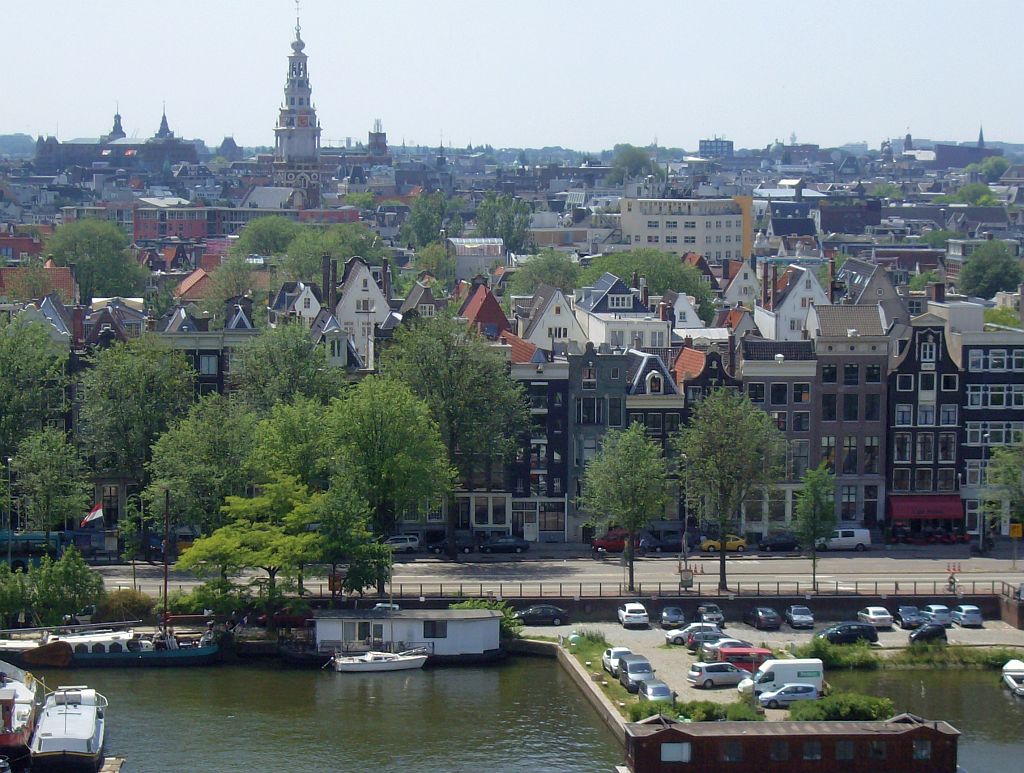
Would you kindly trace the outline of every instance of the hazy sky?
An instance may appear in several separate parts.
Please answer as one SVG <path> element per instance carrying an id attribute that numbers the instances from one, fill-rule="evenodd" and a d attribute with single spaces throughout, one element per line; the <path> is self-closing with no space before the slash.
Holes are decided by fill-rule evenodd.
<path id="1" fill-rule="evenodd" d="M 379 116 L 391 143 L 466 144 L 537 147 L 551 144 L 594 151 L 624 142 L 696 148 L 699 138 L 719 135 L 735 140 L 737 147 L 760 147 L 795 132 L 798 140 L 830 145 L 863 140 L 876 148 L 882 139 L 907 132 L 934 139 L 974 140 L 982 123 L 986 139 L 1024 142 L 1024 103 L 1018 95 L 1024 68 L 1016 49 L 1022 14 L 1019 0 L 972 2 L 952 0 L 826 2 L 822 0 L 559 2 L 552 0 L 360 0 L 302 0 L 301 17 L 312 86 L 326 145 L 362 138 Z M 244 145 L 271 145 L 296 18 L 291 0 L 3 0 L 4 56 L 0 71 L 0 133 L 57 134 L 62 140 L 108 133 L 117 102 L 128 136 L 149 137 L 157 130 L 164 100 L 172 131 L 216 145 L 228 134 Z"/>

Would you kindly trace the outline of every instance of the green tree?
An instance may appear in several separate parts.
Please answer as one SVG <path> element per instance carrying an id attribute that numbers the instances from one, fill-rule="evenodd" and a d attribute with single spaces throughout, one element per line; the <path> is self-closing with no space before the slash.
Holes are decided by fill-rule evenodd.
<path id="1" fill-rule="evenodd" d="M 238 349 L 238 366 L 233 383 L 242 397 L 257 413 L 264 415 L 278 402 L 289 400 L 297 396 L 305 396 L 326 404 L 330 398 L 340 393 L 345 377 L 344 371 L 327 366 L 325 349 L 316 345 L 310 340 L 308 327 L 300 324 L 285 324 L 269 330 Z"/>
<path id="2" fill-rule="evenodd" d="M 871 196 L 879 198 L 883 198 L 902 201 L 905 197 L 901 187 L 892 183 L 884 183 L 874 186 L 871 192 Z"/>
<path id="3" fill-rule="evenodd" d="M 717 389 L 695 406 L 689 425 L 678 433 L 673 442 L 680 462 L 680 475 L 688 499 L 696 502 L 703 518 L 717 525 L 719 534 L 724 536 L 735 523 L 740 506 L 750 492 L 770 488 L 781 478 L 785 456 L 785 440 L 769 415 L 755 407 L 746 396 L 723 389 Z M 726 551 L 720 552 L 719 588 L 727 591 Z"/>
<path id="4" fill-rule="evenodd" d="M 984 495 L 986 512 L 993 518 L 1001 517 L 1004 500 L 1008 504 L 1011 521 L 1019 523 L 1024 522 L 1024 441 L 1019 441 L 1013 445 L 993 446 L 986 470 Z"/>
<path id="5" fill-rule="evenodd" d="M 926 271 L 917 274 L 912 277 L 908 284 L 909 289 L 914 290 L 924 290 L 929 284 L 943 281 L 936 271 Z"/>
<path id="6" fill-rule="evenodd" d="M 463 481 L 470 481 L 478 468 L 491 473 L 501 470 L 502 463 L 512 452 L 527 426 L 528 417 L 523 389 L 509 376 L 507 366 L 501 354 L 476 333 L 449 316 L 438 316 L 400 329 L 382 359 L 382 373 L 400 379 L 417 395 L 425 401 L 437 425 L 449 459 L 456 467 Z M 455 531 L 457 514 L 454 507 L 448 507 L 447 533 L 450 553 L 455 556 Z"/>
<path id="7" fill-rule="evenodd" d="M 350 193 L 346 194 L 343 199 L 345 204 L 357 207 L 361 209 L 372 209 L 375 205 L 375 198 L 374 193 L 368 192 Z"/>
<path id="8" fill-rule="evenodd" d="M 207 534 L 223 524 L 221 508 L 227 496 L 241 496 L 251 481 L 248 465 L 256 423 L 256 415 L 240 400 L 211 393 L 191 406 L 187 415 L 177 421 L 153 443 L 149 473 L 151 481 L 144 494 L 152 512 L 162 509 L 164 491 L 170 491 L 174 522 L 197 526 Z"/>
<path id="9" fill-rule="evenodd" d="M 440 231 L 444 228 L 448 237 L 460 236 L 463 226 L 460 212 L 465 203 L 457 196 L 447 201 L 442 191 L 432 193 L 422 193 L 413 200 L 410 209 L 410 214 L 402 228 L 402 240 L 416 247 L 422 247 L 440 240 Z"/>
<path id="10" fill-rule="evenodd" d="M 516 295 L 532 295 L 540 284 L 549 284 L 568 293 L 579 286 L 581 271 L 580 265 L 567 254 L 548 249 L 521 263 L 512 276 L 510 292 Z"/>
<path id="11" fill-rule="evenodd" d="M 328 488 L 331 476 L 336 470 L 336 456 L 332 443 L 327 443 L 324 430 L 325 410 L 323 403 L 309 397 L 299 395 L 290 400 L 275 403 L 255 429 L 255 442 L 249 465 L 258 480 L 269 480 L 276 472 L 294 477 L 313 491 L 322 491 Z"/>
<path id="12" fill-rule="evenodd" d="M 74 614 L 88 605 L 97 605 L 101 602 L 104 592 L 103 576 L 86 564 L 78 550 L 72 546 L 67 549 L 58 561 L 54 561 L 48 556 L 43 557 L 39 565 L 29 570 L 29 583 L 33 609 L 43 625 L 57 625 L 65 614 Z"/>
<path id="13" fill-rule="evenodd" d="M 79 451 L 67 438 L 62 430 L 48 426 L 25 437 L 19 445 L 11 464 L 15 476 L 14 491 L 24 503 L 31 529 L 47 532 L 68 528 L 68 522 L 76 522 L 88 511 L 91 489 Z"/>
<path id="14" fill-rule="evenodd" d="M 935 249 L 945 249 L 947 245 L 948 240 L 965 238 L 965 234 L 958 232 L 942 229 L 925 231 L 922 236 L 923 240 L 931 247 Z"/>
<path id="15" fill-rule="evenodd" d="M 980 170 L 989 183 L 997 182 L 1010 166 L 1010 162 L 1005 158 L 1001 156 L 989 156 L 980 164 Z"/>
<path id="16" fill-rule="evenodd" d="M 333 450 L 338 454 L 341 472 L 350 480 L 352 488 L 370 505 L 373 529 L 377 535 L 386 536 L 395 533 L 398 518 L 403 512 L 419 510 L 441 501 L 453 485 L 454 471 L 450 465 L 435 422 L 424 402 L 415 396 L 406 384 L 390 378 L 369 376 L 332 405 L 330 424 Z"/>
<path id="17" fill-rule="evenodd" d="M 804 476 L 802 489 L 797 492 L 796 513 L 796 532 L 802 544 L 808 546 L 811 552 L 812 568 L 812 587 L 816 590 L 817 549 L 819 544 L 831 535 L 836 523 L 834 499 L 835 487 L 835 477 L 827 462 L 822 462 L 817 468 L 807 470 Z"/>
<path id="18" fill-rule="evenodd" d="M 653 519 L 663 515 L 668 495 L 668 471 L 661 447 L 648 438 L 642 424 L 634 422 L 625 431 L 611 431 L 605 436 L 601 450 L 585 467 L 579 504 L 588 514 L 588 523 L 601 527 L 618 526 L 627 532 L 625 555 L 628 566 L 628 590 L 634 591 L 634 538 Z"/>
<path id="19" fill-rule="evenodd" d="M 507 602 L 490 599 L 468 599 L 464 601 L 450 604 L 449 609 L 483 609 L 501 612 L 500 629 L 500 639 L 517 639 L 523 627 L 522 621 L 516 615 L 516 610 Z"/>
<path id="20" fill-rule="evenodd" d="M 712 321 L 715 311 L 712 293 L 709 286 L 703 280 L 698 270 L 689 264 L 684 264 L 678 256 L 650 248 L 632 250 L 602 255 L 594 259 L 589 267 L 583 270 L 580 280 L 584 286 L 590 286 L 606 272 L 614 274 L 629 284 L 634 271 L 646 278 L 650 293 L 657 296 L 671 290 L 695 297 L 700 318 L 708 325 Z"/>
<path id="21" fill-rule="evenodd" d="M 962 187 L 953 194 L 937 197 L 935 203 L 963 203 L 976 206 L 995 206 L 999 204 L 988 185 L 984 183 L 972 183 Z"/>
<path id="22" fill-rule="evenodd" d="M 286 254 L 281 261 L 281 267 L 284 274 L 289 280 L 322 283 L 322 256 L 326 254 L 343 262 L 354 256 L 360 256 L 370 264 L 379 265 L 387 254 L 378 236 L 361 223 L 337 224 L 325 229 L 314 226 L 300 226 L 287 248 Z"/>
<path id="23" fill-rule="evenodd" d="M 59 226 L 44 247 L 58 265 L 65 266 L 75 264 L 82 302 L 89 303 L 93 297 L 130 296 L 138 293 L 146 277 L 146 271 L 131 258 L 128 249 L 128 239 L 120 228 L 112 222 L 90 218 L 75 221 Z"/>
<path id="24" fill-rule="evenodd" d="M 143 484 L 153 444 L 177 418 L 185 414 L 193 398 L 194 372 L 182 353 L 171 349 L 154 337 L 146 337 L 98 351 L 89 358 L 90 368 L 84 372 L 81 381 L 85 395 L 80 414 L 80 434 L 98 472 L 113 473 Z"/>
<path id="25" fill-rule="evenodd" d="M 253 290 L 254 280 L 253 270 L 243 255 L 233 253 L 219 266 L 211 272 L 207 291 L 202 303 L 203 309 L 212 315 L 221 316 L 225 313 L 225 304 L 228 299 L 251 294 Z"/>
<path id="26" fill-rule="evenodd" d="M 1011 255 L 1009 248 L 1001 241 L 989 240 L 975 250 L 965 263 L 960 273 L 959 290 L 966 295 L 990 299 L 999 291 L 1015 291 L 1023 279 L 1019 260 Z"/>
<path id="27" fill-rule="evenodd" d="M 417 249 L 415 256 L 415 265 L 419 270 L 428 272 L 440 282 L 444 287 L 449 288 L 453 287 L 455 283 L 456 263 L 454 255 L 449 254 L 448 250 L 441 244 L 436 242 Z"/>
<path id="28" fill-rule="evenodd" d="M 612 170 L 609 176 L 609 180 L 614 183 L 622 183 L 628 178 L 651 174 L 663 177 L 664 172 L 651 157 L 650 149 L 636 147 L 629 144 L 615 145 L 612 163 Z"/>
<path id="29" fill-rule="evenodd" d="M 1004 307 L 987 308 L 984 312 L 984 319 L 985 323 L 1017 328 L 1022 327 L 1022 322 L 1017 312 L 1013 308 L 1002 306 Z"/>
<path id="30" fill-rule="evenodd" d="M 29 321 L 28 317 L 17 317 L 10 322 L 0 314 L 0 462 L 12 455 L 17 444 L 27 433 L 53 419 L 59 418 L 63 410 L 64 392 L 67 382 L 65 368 L 68 356 L 68 345 L 61 346 L 52 341 L 44 324 Z"/>
<path id="31" fill-rule="evenodd" d="M 515 253 L 525 251 L 529 242 L 529 230 L 532 214 L 532 209 L 529 202 L 506 194 L 499 196 L 489 191 L 477 208 L 475 217 L 476 225 L 475 235 L 479 237 L 497 237 L 503 240 L 505 249 Z"/>
<path id="32" fill-rule="evenodd" d="M 4 628 L 13 628 L 18 616 L 29 609 L 31 605 L 31 590 L 27 576 L 23 571 L 13 572 L 6 561 L 0 561 L 0 618 Z"/>
<path id="33" fill-rule="evenodd" d="M 272 256 L 283 255 L 300 228 L 299 224 L 283 216 L 275 215 L 254 219 L 243 228 L 236 243 L 232 247 L 232 253 L 244 257 L 250 255 Z"/>

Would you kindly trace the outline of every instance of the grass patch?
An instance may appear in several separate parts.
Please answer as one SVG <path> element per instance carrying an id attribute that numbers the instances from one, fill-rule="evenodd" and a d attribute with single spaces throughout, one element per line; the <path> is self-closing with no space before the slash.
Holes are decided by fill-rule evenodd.
<path id="1" fill-rule="evenodd" d="M 874 651 L 868 643 L 863 642 L 847 645 L 839 645 L 833 644 L 824 639 L 812 638 L 810 642 L 797 648 L 794 653 L 799 658 L 820 658 L 826 668 L 867 670 L 879 668 L 882 663 L 882 659 L 878 653 Z"/>
<path id="2" fill-rule="evenodd" d="M 790 708 L 789 717 L 790 721 L 852 721 L 856 720 L 875 721 L 889 719 L 894 713 L 893 700 L 851 692 L 839 692 L 813 701 L 803 701 L 794 703 Z"/>
<path id="3" fill-rule="evenodd" d="M 969 667 L 991 669 L 1001 669 L 1009 659 L 1024 659 L 1024 651 L 1005 647 L 967 647 L 937 643 L 925 643 L 911 646 L 890 658 L 889 663 L 894 666 L 908 666 L 940 668 L 945 667 Z"/>

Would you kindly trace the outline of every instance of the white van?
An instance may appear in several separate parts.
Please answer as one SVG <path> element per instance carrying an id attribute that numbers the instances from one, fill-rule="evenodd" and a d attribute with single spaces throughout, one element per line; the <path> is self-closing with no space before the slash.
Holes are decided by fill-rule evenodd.
<path id="1" fill-rule="evenodd" d="M 790 659 L 780 660 L 772 659 L 764 662 L 751 679 L 745 679 L 738 684 L 737 688 L 741 693 L 749 694 L 752 686 L 757 694 L 776 690 L 789 683 L 813 684 L 820 695 L 823 687 L 824 675 L 823 663 L 821 659 Z"/>
<path id="2" fill-rule="evenodd" d="M 832 536 L 826 541 L 819 542 L 818 550 L 852 550 L 863 551 L 871 546 L 871 538 L 869 529 L 841 528 L 833 531 Z"/>

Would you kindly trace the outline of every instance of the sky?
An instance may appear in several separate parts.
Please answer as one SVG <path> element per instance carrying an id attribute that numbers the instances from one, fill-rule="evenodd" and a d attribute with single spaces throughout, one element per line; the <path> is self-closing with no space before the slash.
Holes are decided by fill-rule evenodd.
<path id="1" fill-rule="evenodd" d="M 302 0 L 300 14 L 312 88 L 326 146 L 365 139 L 379 117 L 391 143 L 528 147 L 559 146 L 594 152 L 624 142 L 696 149 L 699 139 L 722 136 L 742 147 L 759 147 L 792 137 L 825 146 L 864 141 L 874 149 L 888 136 L 973 141 L 983 124 L 986 140 L 1024 142 L 1024 103 L 1017 94 L 1024 72 L 1013 35 L 1021 23 L 1019 0 L 921 0 L 834 2 L 819 0 L 654 0 L 563 2 L 548 0 Z M 128 136 L 149 137 L 157 130 L 164 102 L 172 131 L 216 146 L 228 134 L 242 145 L 271 145 L 296 21 L 294 0 L 1 0 L 0 13 L 6 33 L 0 76 L 0 133 L 55 134 L 62 140 L 107 134 L 117 105 Z"/>

